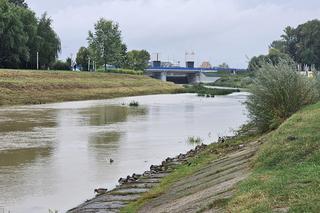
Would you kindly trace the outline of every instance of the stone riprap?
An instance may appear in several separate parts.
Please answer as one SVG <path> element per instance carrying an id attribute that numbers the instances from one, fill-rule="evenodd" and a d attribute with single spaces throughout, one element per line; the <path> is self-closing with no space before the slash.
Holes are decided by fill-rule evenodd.
<path id="1" fill-rule="evenodd" d="M 181 154 L 174 158 L 168 158 L 159 165 L 152 165 L 149 171 L 144 172 L 144 174 L 140 175 L 134 174 L 125 178 L 119 178 L 119 185 L 114 189 L 108 192 L 98 195 L 94 199 L 89 200 L 75 208 L 68 211 L 70 213 L 112 213 L 119 212 L 121 208 L 128 204 L 128 203 L 139 199 L 142 195 L 144 193 L 148 191 L 155 186 L 160 183 L 161 179 L 165 177 L 171 173 L 178 166 L 182 164 L 188 163 L 188 160 L 198 154 L 202 151 L 206 149 L 207 145 L 202 144 L 198 146 L 194 149 L 185 154 Z"/>

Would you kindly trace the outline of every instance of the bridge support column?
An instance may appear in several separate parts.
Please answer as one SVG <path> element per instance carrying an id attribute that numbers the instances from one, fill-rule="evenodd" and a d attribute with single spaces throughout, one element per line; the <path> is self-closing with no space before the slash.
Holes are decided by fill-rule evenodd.
<path id="1" fill-rule="evenodd" d="M 165 72 L 157 72 L 159 73 L 154 73 L 152 76 L 157 79 L 163 81 L 167 81 L 167 73 Z"/>
<path id="2" fill-rule="evenodd" d="M 194 74 L 189 74 L 187 75 L 188 83 L 191 84 L 197 84 L 201 83 L 200 73 L 192 73 Z"/>
<path id="3" fill-rule="evenodd" d="M 161 72 L 160 76 L 161 76 L 160 80 L 163 81 L 167 81 L 167 73 L 165 72 Z"/>

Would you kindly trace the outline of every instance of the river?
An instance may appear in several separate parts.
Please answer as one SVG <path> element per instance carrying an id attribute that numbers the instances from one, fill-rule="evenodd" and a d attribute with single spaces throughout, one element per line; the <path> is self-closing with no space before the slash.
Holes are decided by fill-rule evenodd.
<path id="1" fill-rule="evenodd" d="M 186 142 L 188 137 L 193 136 L 201 137 L 204 143 L 212 143 L 220 136 L 229 135 L 247 121 L 246 110 L 242 103 L 246 100 L 247 93 L 237 93 L 213 98 L 198 97 L 194 94 L 157 95 L 122 98 L 108 100 L 69 102 L 41 105 L 6 107 L 0 108 L 0 212 L 20 213 L 24 212 L 41 213 L 46 212 L 50 209 L 63 212 L 94 196 L 94 188 L 102 187 L 110 189 L 116 185 L 119 177 L 124 177 L 133 173 L 141 173 L 149 168 L 151 164 L 159 164 L 165 158 L 185 152 L 194 147 Z M 140 102 L 140 107 L 130 107 L 126 106 L 133 100 Z M 115 161 L 110 164 L 110 157 Z"/>

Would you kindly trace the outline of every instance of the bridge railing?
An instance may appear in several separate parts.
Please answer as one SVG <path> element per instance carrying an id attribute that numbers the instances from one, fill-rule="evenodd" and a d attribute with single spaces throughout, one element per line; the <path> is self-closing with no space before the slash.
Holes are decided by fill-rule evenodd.
<path id="1" fill-rule="evenodd" d="M 150 71 L 169 71 L 167 70 L 174 71 L 208 71 L 231 71 L 241 72 L 246 71 L 246 69 L 230 68 L 212 67 L 214 68 L 195 68 L 177 67 L 150 67 L 145 70 Z"/>

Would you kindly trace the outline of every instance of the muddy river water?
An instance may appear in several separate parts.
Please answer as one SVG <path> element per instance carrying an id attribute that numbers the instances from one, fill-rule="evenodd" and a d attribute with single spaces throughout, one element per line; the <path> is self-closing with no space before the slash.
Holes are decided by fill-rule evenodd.
<path id="1" fill-rule="evenodd" d="M 18 213 L 23 212 L 47 212 L 51 209 L 63 212 L 94 196 L 94 189 L 98 187 L 111 188 L 115 186 L 119 177 L 123 177 L 133 173 L 141 173 L 149 168 L 151 164 L 159 164 L 165 158 L 185 152 L 194 146 L 186 142 L 188 137 L 195 136 L 202 138 L 204 143 L 214 142 L 220 136 L 229 135 L 247 120 L 246 111 L 242 103 L 246 100 L 247 93 L 238 93 L 230 95 L 213 98 L 200 98 L 193 94 L 163 95 L 158 95 L 123 98 L 108 100 L 71 102 L 53 104 L 11 107 L 0 108 L 0 212 Z M 126 106 L 133 100 L 140 102 L 140 107 L 130 107 Z M 110 157 L 115 161 L 110 164 Z"/>

